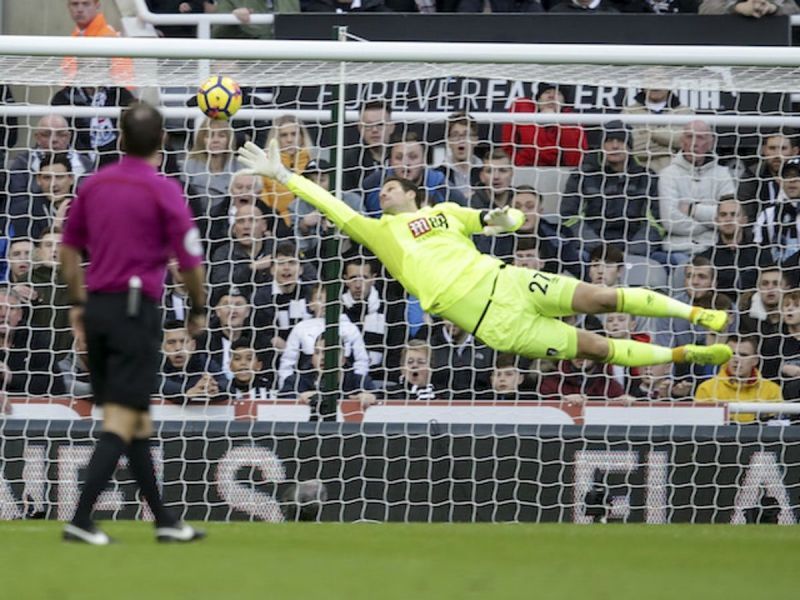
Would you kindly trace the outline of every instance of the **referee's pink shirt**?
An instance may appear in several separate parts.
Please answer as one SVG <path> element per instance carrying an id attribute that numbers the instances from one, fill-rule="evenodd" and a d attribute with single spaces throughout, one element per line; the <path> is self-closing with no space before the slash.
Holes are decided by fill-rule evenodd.
<path id="1" fill-rule="evenodd" d="M 126 156 L 118 163 L 104 167 L 84 181 L 76 197 L 69 207 L 62 243 L 81 251 L 86 250 L 90 259 L 85 281 L 89 292 L 110 293 L 127 291 L 131 276 L 141 277 L 143 294 L 158 302 L 162 296 L 168 260 L 175 255 L 182 271 L 201 265 L 203 251 L 199 236 L 179 184 L 159 174 L 156 169 L 143 159 Z"/>

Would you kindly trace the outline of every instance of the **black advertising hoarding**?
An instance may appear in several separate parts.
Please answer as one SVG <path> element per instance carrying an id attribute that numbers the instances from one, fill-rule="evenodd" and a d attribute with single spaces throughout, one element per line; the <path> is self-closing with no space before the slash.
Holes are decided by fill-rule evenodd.
<path id="1" fill-rule="evenodd" d="M 796 524 L 800 502 L 800 427 L 644 427 L 376 425 L 165 422 L 153 447 L 167 502 L 184 510 L 184 518 L 195 520 L 283 520 L 277 499 L 294 482 L 320 479 L 329 493 L 320 518 L 331 521 L 463 521 L 467 522 L 542 521 L 592 522 L 594 512 L 586 508 L 594 485 L 603 484 L 603 505 L 609 520 L 656 523 L 675 522 L 744 522 L 765 496 L 774 499 L 776 519 L 785 524 Z M 92 422 L 6 421 L 0 429 L 0 517 L 8 519 L 39 512 L 50 518 L 68 519 L 77 499 L 78 484 L 91 451 Z M 124 467 L 117 474 L 117 483 L 100 499 L 106 515 L 129 519 L 141 514 L 133 485 Z"/>

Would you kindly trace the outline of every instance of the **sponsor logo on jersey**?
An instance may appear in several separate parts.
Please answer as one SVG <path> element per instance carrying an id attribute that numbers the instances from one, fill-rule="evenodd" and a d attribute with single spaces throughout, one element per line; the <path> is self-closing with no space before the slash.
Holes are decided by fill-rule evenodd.
<path id="1" fill-rule="evenodd" d="M 442 213 L 438 213 L 427 217 L 423 217 L 409 222 L 408 226 L 414 238 L 417 238 L 424 235 L 437 228 L 448 228 L 448 224 L 446 216 Z"/>

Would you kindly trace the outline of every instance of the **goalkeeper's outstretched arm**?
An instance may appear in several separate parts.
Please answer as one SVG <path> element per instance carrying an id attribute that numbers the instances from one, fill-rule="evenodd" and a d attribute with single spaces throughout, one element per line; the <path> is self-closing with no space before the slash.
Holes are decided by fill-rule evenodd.
<path id="1" fill-rule="evenodd" d="M 377 228 L 377 221 L 359 214 L 342 201 L 336 198 L 326 190 L 307 178 L 289 171 L 281 162 L 277 140 L 272 140 L 266 153 L 253 143 L 248 142 L 238 151 L 239 161 L 247 167 L 243 172 L 273 179 L 284 185 L 297 196 L 310 203 L 355 241 L 369 247 L 370 243 L 370 232 Z"/>

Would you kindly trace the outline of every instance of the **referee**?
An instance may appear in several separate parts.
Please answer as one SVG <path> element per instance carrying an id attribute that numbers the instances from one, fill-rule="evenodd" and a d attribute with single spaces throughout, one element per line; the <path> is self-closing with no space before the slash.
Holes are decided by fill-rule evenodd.
<path id="1" fill-rule="evenodd" d="M 164 133 L 162 114 L 149 104 L 137 103 L 124 110 L 120 119 L 121 147 L 125 155 L 119 163 L 101 169 L 84 183 L 70 208 L 63 235 L 61 262 L 72 304 L 70 319 L 74 332 L 85 331 L 91 384 L 95 403 L 103 407 L 103 430 L 94 450 L 74 517 L 64 528 L 63 539 L 106 546 L 111 539 L 94 525 L 90 514 L 99 495 L 107 485 L 121 455 L 126 454 L 132 472 L 155 518 L 157 540 L 185 542 L 201 539 L 205 535 L 178 520 L 163 505 L 154 473 L 149 440 L 153 430 L 149 409 L 150 397 L 155 390 L 160 359 L 161 321 L 159 307 L 168 260 L 175 255 L 192 303 L 187 329 L 195 337 L 206 327 L 201 243 L 179 184 L 159 175 L 157 170 Z M 89 264 L 85 277 L 81 265 L 82 253 L 88 254 Z"/>

